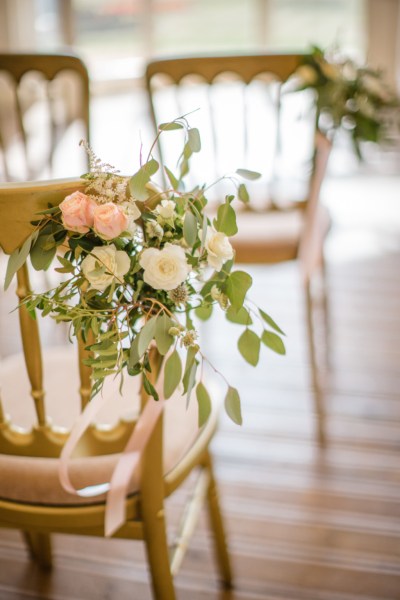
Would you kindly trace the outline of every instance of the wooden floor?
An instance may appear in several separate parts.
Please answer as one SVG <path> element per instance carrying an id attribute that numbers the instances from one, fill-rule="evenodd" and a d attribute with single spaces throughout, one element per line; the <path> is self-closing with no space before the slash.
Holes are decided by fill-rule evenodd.
<path id="1" fill-rule="evenodd" d="M 236 579 L 235 591 L 225 593 L 218 588 L 206 520 L 201 522 L 176 582 L 179 600 L 351 600 L 400 599 L 400 286 L 400 207 L 381 199 L 386 188 L 375 183 L 379 196 L 365 199 L 373 184 L 367 178 L 351 184 L 358 194 L 353 204 L 346 181 L 328 185 L 329 199 L 335 201 L 335 225 L 328 247 L 329 274 L 332 312 L 332 367 L 327 389 L 328 445 L 322 452 L 313 441 L 313 419 L 302 300 L 294 267 L 252 270 L 255 282 L 253 298 L 264 306 L 288 333 L 288 355 L 284 358 L 263 352 L 261 369 L 243 366 L 226 328 L 205 325 L 202 332 L 208 352 L 230 381 L 242 391 L 244 424 L 241 429 L 224 420 L 213 445 Z M 151 598 L 143 547 L 140 543 L 55 536 L 55 568 L 51 574 L 41 574 L 30 561 L 18 532 L 0 531 L 0 600 L 142 600 Z M 177 521 L 186 490 L 169 501 L 168 509 L 172 525 Z M 7 316 L 2 312 L 0 326 L 5 333 Z M 8 352 L 4 342 L 10 331 L 3 338 L 2 355 Z"/>

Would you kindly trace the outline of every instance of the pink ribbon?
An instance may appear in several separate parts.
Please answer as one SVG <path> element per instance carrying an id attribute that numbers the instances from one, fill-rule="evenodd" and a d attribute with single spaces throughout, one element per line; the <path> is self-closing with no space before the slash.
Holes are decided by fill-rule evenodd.
<path id="1" fill-rule="evenodd" d="M 69 474 L 69 461 L 80 439 L 107 400 L 100 395 L 91 400 L 76 420 L 66 443 L 61 451 L 59 466 L 59 479 L 62 486 L 69 493 L 83 497 L 95 497 L 108 492 L 106 501 L 105 514 L 105 536 L 110 536 L 122 526 L 126 520 L 126 500 L 131 479 L 139 465 L 141 454 L 151 435 L 164 408 L 165 401 L 160 393 L 160 398 L 157 402 L 149 398 L 122 453 L 119 458 L 115 467 L 110 481 L 78 489 L 73 486 Z"/>

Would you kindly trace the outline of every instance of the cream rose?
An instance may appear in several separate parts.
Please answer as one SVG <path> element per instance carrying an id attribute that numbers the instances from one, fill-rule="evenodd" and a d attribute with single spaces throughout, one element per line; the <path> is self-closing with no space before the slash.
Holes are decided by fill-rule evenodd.
<path id="1" fill-rule="evenodd" d="M 111 202 L 109 202 L 97 206 L 94 212 L 94 229 L 99 236 L 106 240 L 110 240 L 118 237 L 121 233 L 127 229 L 129 221 L 128 217 L 123 209 L 119 206 Z"/>
<path id="2" fill-rule="evenodd" d="M 169 200 L 162 200 L 160 204 L 156 206 L 156 211 L 164 220 L 170 219 L 173 217 L 175 209 L 175 204 L 173 201 Z"/>
<path id="3" fill-rule="evenodd" d="M 103 291 L 116 280 L 118 283 L 122 283 L 124 275 L 129 271 L 130 265 L 130 259 L 127 253 L 123 251 L 117 250 L 114 244 L 109 244 L 111 245 L 94 247 L 90 254 L 82 261 L 82 272 L 90 284 L 91 288 L 95 289 L 99 291 Z"/>
<path id="4" fill-rule="evenodd" d="M 76 191 L 64 199 L 59 205 L 62 215 L 62 221 L 65 228 L 71 231 L 81 233 L 85 233 L 89 231 L 89 228 L 93 226 L 94 218 L 94 211 L 97 206 L 95 202 L 82 192 Z"/>
<path id="5" fill-rule="evenodd" d="M 163 249 L 149 248 L 143 251 L 139 261 L 141 266 L 144 270 L 143 278 L 145 282 L 155 289 L 159 289 L 169 291 L 176 288 L 185 281 L 190 271 L 190 267 L 187 262 L 185 252 L 182 247 L 166 243 Z"/>
<path id="6" fill-rule="evenodd" d="M 126 232 L 127 231 L 133 236 L 137 228 L 137 224 L 134 222 L 142 215 L 136 204 L 134 200 L 124 202 L 119 205 L 122 209 L 127 217 L 128 221 L 126 228 Z"/>
<path id="7" fill-rule="evenodd" d="M 205 247 L 207 251 L 208 264 L 217 271 L 220 271 L 225 262 L 233 258 L 234 252 L 228 238 L 224 233 L 216 231 L 213 227 L 209 227 L 206 232 Z"/>

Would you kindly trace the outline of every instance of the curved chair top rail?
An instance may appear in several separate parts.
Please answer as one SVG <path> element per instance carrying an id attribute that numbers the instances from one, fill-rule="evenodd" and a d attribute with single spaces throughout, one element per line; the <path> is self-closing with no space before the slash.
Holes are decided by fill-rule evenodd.
<path id="1" fill-rule="evenodd" d="M 302 54 L 258 54 L 256 55 L 227 55 L 180 57 L 156 60 L 149 62 L 146 69 L 146 80 L 148 85 L 154 75 L 165 74 L 172 78 L 175 83 L 179 83 L 184 77 L 193 74 L 201 75 L 209 84 L 219 75 L 224 72 L 231 72 L 239 74 L 246 83 L 250 83 L 255 77 L 263 73 L 270 73 L 277 76 L 280 80 L 284 81 L 296 70 L 302 58 Z"/>
<path id="2" fill-rule="evenodd" d="M 11 74 L 15 80 L 19 82 L 24 75 L 30 71 L 38 71 L 45 75 L 48 80 L 52 80 L 59 73 L 63 70 L 72 70 L 78 73 L 82 79 L 87 82 L 87 88 L 89 85 L 89 76 L 88 71 L 83 61 L 77 56 L 66 54 L 47 54 L 3 53 L 0 56 L 0 71 L 5 70 Z"/>
<path id="3" fill-rule="evenodd" d="M 33 230 L 31 222 L 37 219 L 37 213 L 48 208 L 48 204 L 57 205 L 68 195 L 77 190 L 82 190 L 84 186 L 83 179 L 69 179 L 55 180 L 43 182 L 15 183 L 0 184 L 0 246 L 6 254 L 10 254 L 16 249 L 20 247 Z"/>

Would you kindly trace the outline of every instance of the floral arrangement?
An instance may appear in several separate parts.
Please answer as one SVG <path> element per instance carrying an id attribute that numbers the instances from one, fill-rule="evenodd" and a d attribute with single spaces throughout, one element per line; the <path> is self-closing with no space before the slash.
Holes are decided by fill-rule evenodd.
<path id="1" fill-rule="evenodd" d="M 365 66 L 359 67 L 354 61 L 347 57 L 343 58 L 334 53 L 330 54 L 325 52 L 317 46 L 313 46 L 311 51 L 305 58 L 295 73 L 298 91 L 309 88 L 316 90 L 317 113 L 318 123 L 323 130 L 336 129 L 341 126 L 350 131 L 356 152 L 360 158 L 360 142 L 365 141 L 378 142 L 384 140 L 386 136 L 386 116 L 387 111 L 399 106 L 399 101 L 395 94 L 383 80 L 382 73 Z"/>
<path id="2" fill-rule="evenodd" d="M 91 354 L 85 363 L 92 368 L 92 396 L 99 392 L 107 378 L 142 375 L 145 390 L 158 401 L 158 395 L 150 379 L 149 348 L 155 345 L 161 356 L 166 356 L 164 372 L 164 397 L 169 398 L 181 383 L 188 399 L 195 388 L 199 411 L 199 426 L 206 422 L 211 410 L 211 400 L 202 379 L 195 374 L 208 360 L 201 351 L 193 318 L 207 319 L 216 306 L 229 321 L 245 328 L 238 340 L 238 349 L 245 360 L 254 366 L 258 363 L 261 343 L 278 353 L 284 354 L 283 332 L 270 316 L 247 300 L 252 278 L 247 272 L 233 269 L 235 254 L 229 238 L 237 233 L 236 214 L 232 203 L 236 195 L 228 195 L 212 220 L 207 214 L 206 186 L 185 190 L 184 179 L 189 170 L 190 156 L 201 149 L 199 130 L 189 127 L 185 116 L 160 126 L 157 137 L 140 169 L 131 177 L 121 176 L 114 168 L 98 159 L 90 147 L 84 142 L 90 161 L 90 172 L 83 176 L 86 191 L 75 191 L 56 206 L 49 205 L 33 224 L 33 231 L 22 247 L 9 256 L 5 287 L 9 285 L 16 271 L 29 256 L 35 270 L 47 269 L 56 255 L 59 265 L 55 270 L 64 274 L 63 279 L 55 288 L 43 293 L 29 295 L 23 302 L 34 319 L 36 309 L 60 322 L 70 323 L 72 336 L 81 336 Z M 178 161 L 179 176 L 163 166 L 168 184 L 161 190 L 151 179 L 161 167 L 152 154 L 159 136 L 165 132 L 180 129 L 184 137 L 183 151 Z M 242 422 L 239 392 L 227 382 L 225 409 L 235 423 Z M 239 168 L 231 179 L 239 199 L 248 200 L 247 188 L 238 178 L 256 179 L 260 174 Z M 257 333 L 253 325 L 254 320 L 263 325 L 261 333 Z"/>

